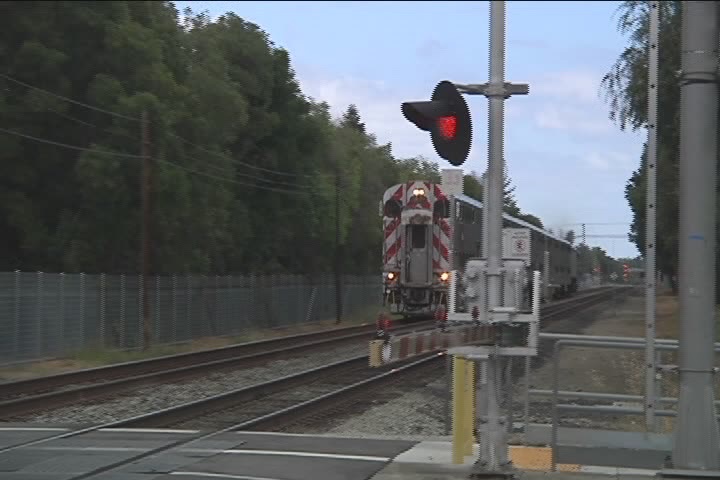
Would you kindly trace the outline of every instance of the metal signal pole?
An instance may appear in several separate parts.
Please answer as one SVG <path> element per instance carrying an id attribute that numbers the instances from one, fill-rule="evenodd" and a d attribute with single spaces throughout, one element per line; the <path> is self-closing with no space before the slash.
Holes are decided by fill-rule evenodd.
<path id="1" fill-rule="evenodd" d="M 490 63 L 488 92 L 486 93 L 489 103 L 489 141 L 488 145 L 489 163 L 487 171 L 487 190 L 485 207 L 487 219 L 487 255 L 488 275 L 487 306 L 491 309 L 501 305 L 501 300 L 502 236 L 503 176 L 504 107 L 505 95 L 505 1 L 490 1 L 491 14 L 490 25 Z"/>
<path id="2" fill-rule="evenodd" d="M 673 468 L 693 471 L 694 477 L 700 475 L 720 478 L 720 437 L 714 404 L 714 353 L 715 329 L 716 234 L 718 91 L 718 7 L 715 1 L 682 1 L 682 51 L 680 151 L 680 217 L 679 240 L 680 318 L 679 363 L 680 385 L 677 419 L 672 457 Z"/>
<path id="3" fill-rule="evenodd" d="M 504 160 L 504 101 L 513 95 L 525 95 L 529 93 L 529 85 L 505 82 L 505 1 L 491 0 L 490 5 L 490 47 L 489 82 L 484 84 L 455 85 L 461 93 L 472 95 L 482 94 L 489 99 L 489 119 L 488 167 L 485 178 L 483 196 L 483 256 L 486 260 L 487 289 L 485 318 L 489 318 L 489 313 L 502 305 L 501 288 L 503 261 L 502 257 Z M 479 438 L 480 452 L 473 475 L 493 475 L 506 476 L 509 457 L 507 441 L 507 425 L 501 425 L 500 409 L 501 405 L 500 392 L 505 382 L 502 378 L 502 356 L 493 354 L 480 364 L 481 393 L 479 397 L 477 414 L 481 421 Z"/>
<path id="4" fill-rule="evenodd" d="M 646 431 L 654 432 L 656 428 L 656 418 L 655 413 L 657 408 L 656 379 L 655 325 L 656 317 L 656 212 L 657 140 L 658 73 L 659 45 L 659 1 L 650 2 L 650 18 L 648 62 L 648 130 L 646 169 L 647 182 L 646 201 L 646 248 L 645 252 L 646 272 L 646 297 L 645 301 L 646 349 L 645 414 Z"/>

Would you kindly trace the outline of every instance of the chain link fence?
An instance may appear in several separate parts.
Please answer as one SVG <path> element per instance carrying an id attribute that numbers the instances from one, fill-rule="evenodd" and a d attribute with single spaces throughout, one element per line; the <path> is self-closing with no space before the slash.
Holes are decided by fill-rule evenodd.
<path id="1" fill-rule="evenodd" d="M 138 275 L 71 274 L 19 272 L 0 272 L 0 364 L 60 357 L 85 348 L 136 349 L 142 345 L 142 278 Z M 251 329 L 275 328 L 332 319 L 336 316 L 335 278 L 331 275 L 312 277 L 300 275 L 196 276 L 187 275 L 149 276 L 147 290 L 152 320 L 154 344 L 173 344 L 203 337 L 235 335 Z M 382 303 L 382 286 L 378 274 L 363 276 L 346 275 L 342 277 L 343 315 L 351 315 Z"/>

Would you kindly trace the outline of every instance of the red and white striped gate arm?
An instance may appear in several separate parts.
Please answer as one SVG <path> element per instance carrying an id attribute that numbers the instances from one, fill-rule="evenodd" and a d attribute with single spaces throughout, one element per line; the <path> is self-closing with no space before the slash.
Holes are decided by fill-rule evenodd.
<path id="1" fill-rule="evenodd" d="M 409 359 L 416 356 L 445 350 L 449 348 L 474 344 L 491 339 L 493 327 L 489 326 L 462 326 L 443 332 L 437 330 L 427 331 L 395 336 L 384 342 L 377 340 L 370 342 L 370 357 L 377 359 L 379 354 L 379 364 L 374 364 L 371 359 L 371 366 L 385 365 Z M 381 348 L 381 352 L 372 351 L 377 348 Z"/>

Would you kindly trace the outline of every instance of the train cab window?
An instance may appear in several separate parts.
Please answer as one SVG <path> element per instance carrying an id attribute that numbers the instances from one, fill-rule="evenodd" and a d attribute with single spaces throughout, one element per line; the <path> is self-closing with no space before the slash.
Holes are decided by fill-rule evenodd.
<path id="1" fill-rule="evenodd" d="M 412 225 L 411 234 L 412 238 L 411 243 L 413 249 L 421 249 L 425 248 L 426 238 L 426 225 Z"/>

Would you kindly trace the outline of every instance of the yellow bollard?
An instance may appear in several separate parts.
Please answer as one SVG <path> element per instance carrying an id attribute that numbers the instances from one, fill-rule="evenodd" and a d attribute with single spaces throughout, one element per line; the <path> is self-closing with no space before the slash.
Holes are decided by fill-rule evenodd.
<path id="1" fill-rule="evenodd" d="M 369 345 L 369 367 L 379 367 L 383 365 L 382 356 L 382 349 L 384 341 L 382 340 L 372 340 Z"/>
<path id="2" fill-rule="evenodd" d="M 465 402 L 466 397 L 465 392 L 465 380 L 466 376 L 465 367 L 465 360 L 457 356 L 453 356 L 452 405 L 452 428 L 453 432 L 452 453 L 452 460 L 453 464 L 464 464 L 466 427 L 467 422 L 465 417 L 466 413 Z"/>
<path id="3" fill-rule="evenodd" d="M 466 441 L 464 451 L 465 456 L 472 455 L 472 448 L 476 440 L 474 432 L 475 428 L 475 364 L 473 361 L 465 360 L 466 364 L 466 376 L 465 380 L 466 390 L 465 401 L 466 413 L 465 417 L 466 433 Z"/>

